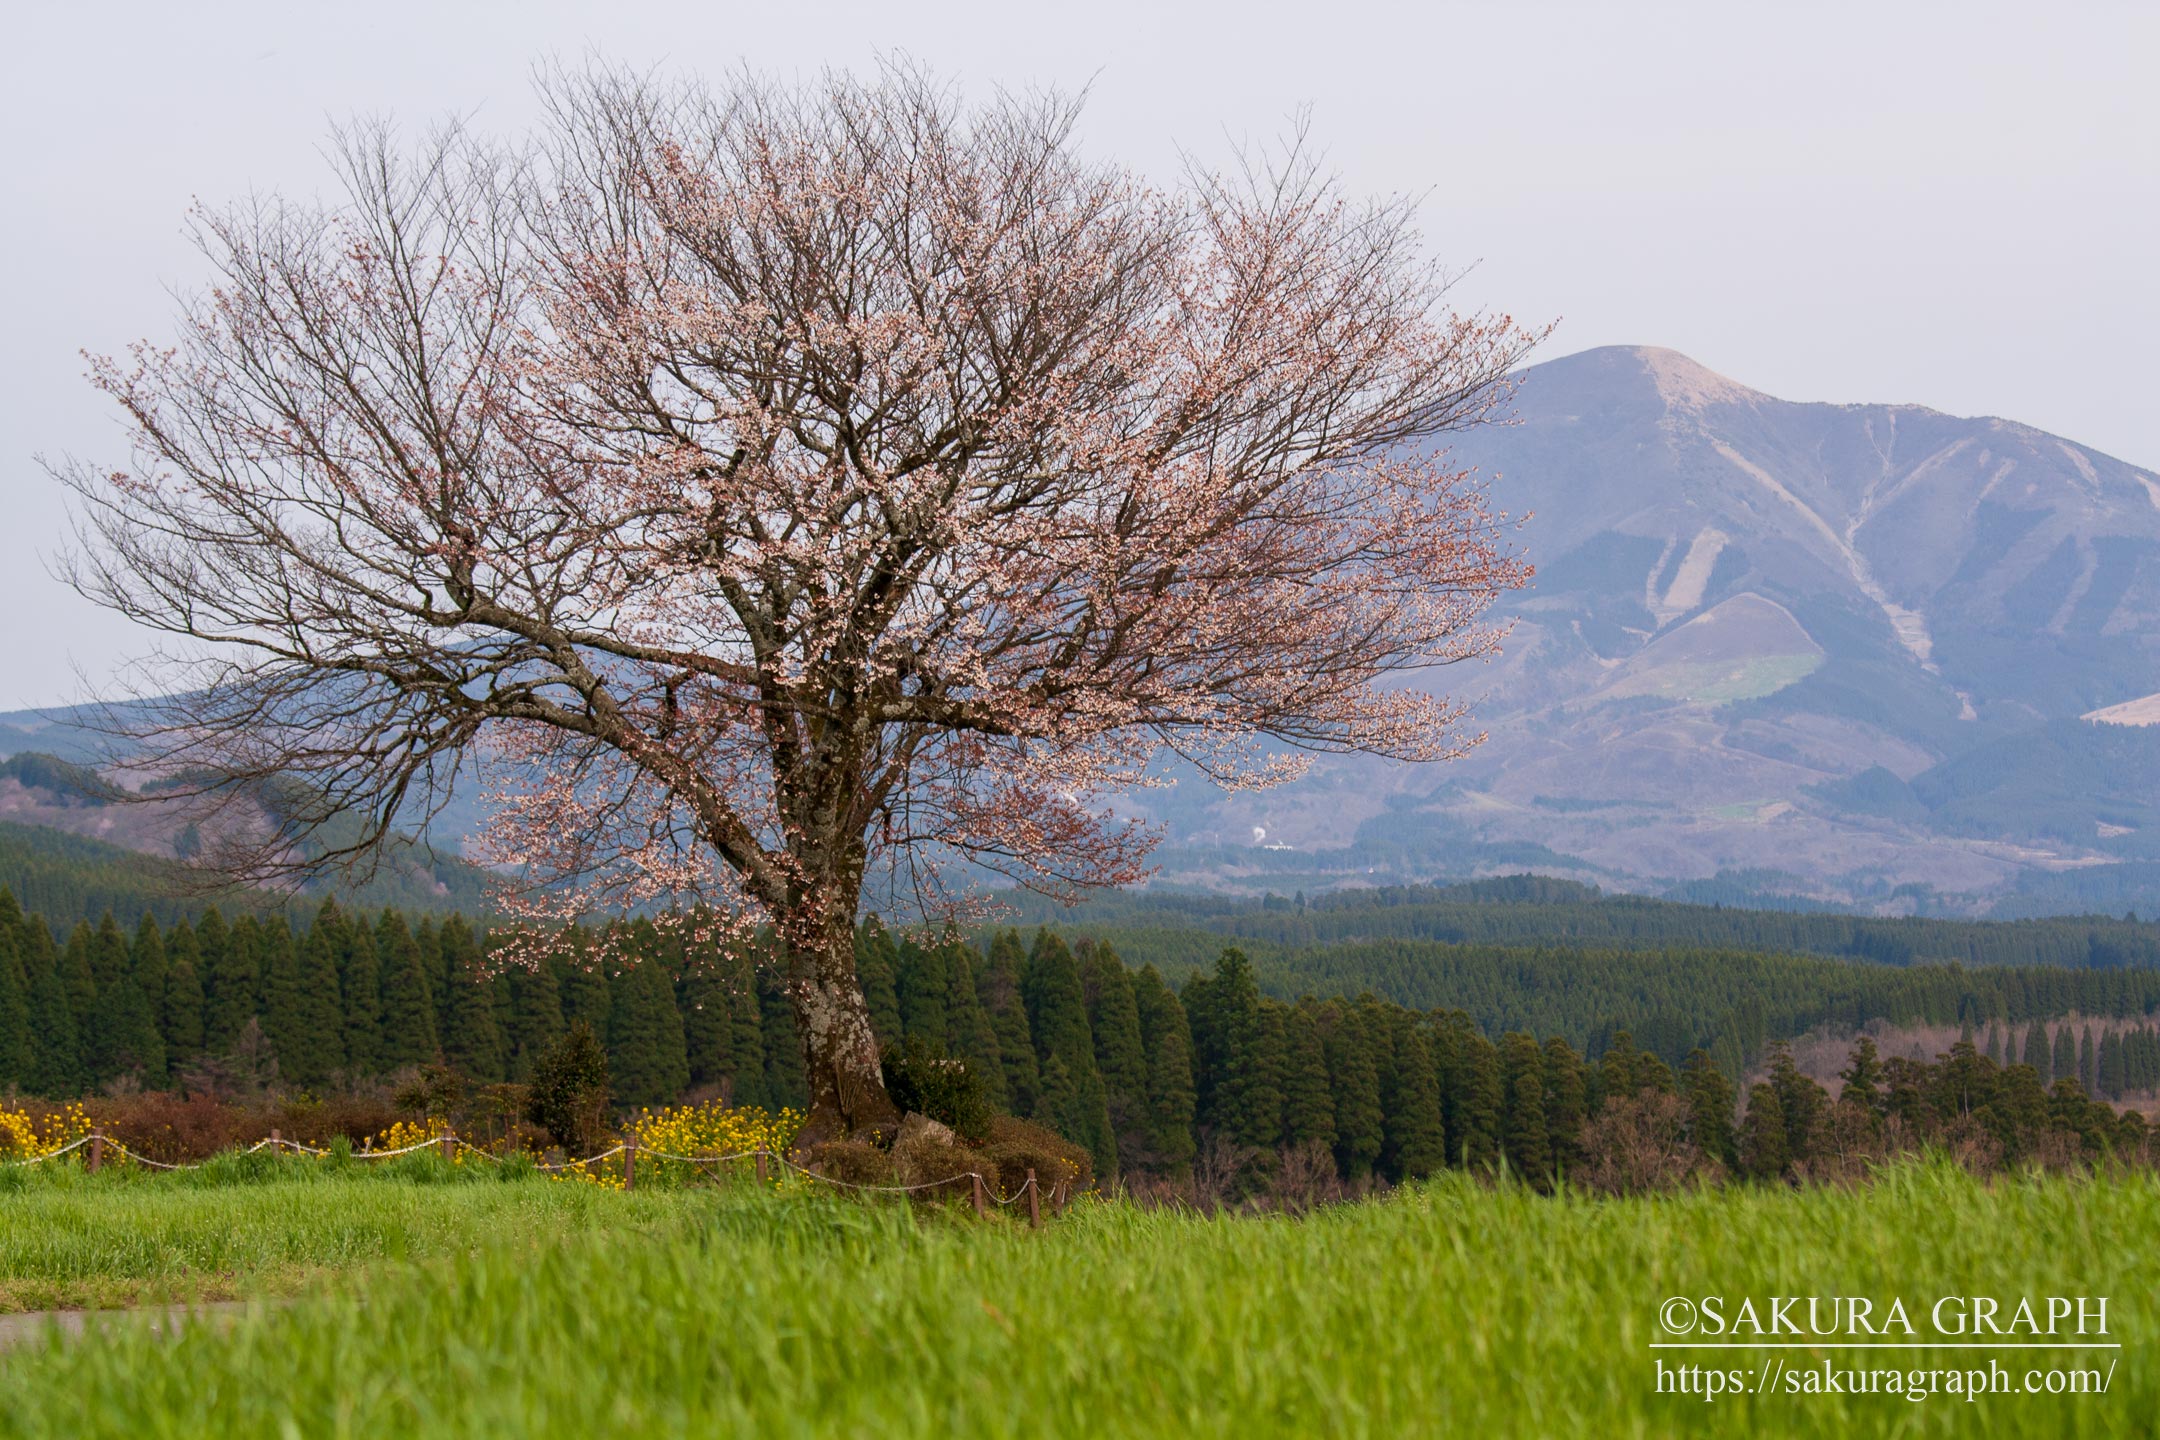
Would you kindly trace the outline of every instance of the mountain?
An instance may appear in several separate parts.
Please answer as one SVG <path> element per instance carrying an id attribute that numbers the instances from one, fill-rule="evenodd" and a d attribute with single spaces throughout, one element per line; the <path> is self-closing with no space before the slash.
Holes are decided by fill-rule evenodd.
<path id="1" fill-rule="evenodd" d="M 1503 602 L 1517 624 L 1498 660 L 1439 672 L 1435 687 L 1473 699 L 1488 740 L 1466 761 L 1430 768 L 1328 758 L 1297 784 L 1229 797 L 1194 780 L 1130 799 L 1163 826 L 1162 879 L 1173 887 L 1280 891 L 1457 879 L 1526 870 L 1698 902 L 1916 913 L 2020 915 L 2160 907 L 2160 477 L 2015 421 L 1955 417 L 1918 406 L 1798 404 L 1760 393 L 1667 349 L 1608 346 L 1527 369 L 1514 400 L 1515 423 L 1455 436 L 1454 461 L 1485 473 L 1539 571 L 1534 589 Z M 85 758 L 64 713 L 0 715 L 0 757 L 26 749 Z M 37 801 L 0 776 L 0 816 L 114 838 L 119 818 Z M 476 806 L 457 804 L 431 838 L 454 842 L 481 822 Z"/>
<path id="2" fill-rule="evenodd" d="M 2152 473 L 2011 420 L 1957 418 L 1917 406 L 1800 404 L 1769 397 L 1663 348 L 1605 347 L 1524 372 L 1511 424 L 1460 436 L 1452 456 L 1489 476 L 1539 571 L 1533 590 L 1508 602 L 1519 622 L 1498 662 L 1441 673 L 1436 687 L 1475 698 L 1488 741 L 1466 762 L 1428 770 L 1327 761 L 1297 787 L 1222 800 L 1184 796 L 1157 811 L 1173 833 L 1172 878 L 1252 885 L 1341 874 L 1420 878 L 1532 866 L 1620 887 L 1709 898 L 1811 900 L 1881 909 L 2081 908 L 2143 893 L 2160 877 L 2160 815 L 2148 814 L 2160 751 L 2160 480 Z M 1280 851 L 1237 853 L 1257 829 Z"/>
<path id="3" fill-rule="evenodd" d="M 463 859 L 406 842 L 397 844 L 371 872 L 314 880 L 293 897 L 224 887 L 204 892 L 204 877 L 183 865 L 205 849 L 204 838 L 186 806 L 159 797 L 157 785 L 119 771 L 105 772 L 40 751 L 18 750 L 0 761 L 0 885 L 56 922 L 67 923 L 111 910 L 126 924 L 148 912 L 167 922 L 213 898 L 224 904 L 265 909 L 330 895 L 362 908 L 390 905 L 405 909 L 485 912 L 491 906 L 484 873 Z M 90 745 L 63 715 L 31 731 L 33 737 L 88 756 Z M 258 787 L 258 824 L 282 825 L 279 785 Z M 141 786 L 129 794 L 112 776 Z"/>

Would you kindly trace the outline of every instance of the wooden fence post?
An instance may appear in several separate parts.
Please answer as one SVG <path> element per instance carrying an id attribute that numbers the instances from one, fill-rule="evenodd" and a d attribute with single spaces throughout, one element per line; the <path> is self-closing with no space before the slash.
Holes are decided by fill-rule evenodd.
<path id="1" fill-rule="evenodd" d="M 768 1163 L 766 1150 L 761 1146 L 756 1153 L 756 1162 L 757 1180 L 761 1187 L 768 1183 Z"/>
<path id="2" fill-rule="evenodd" d="M 986 1211 L 984 1181 L 980 1173 L 972 1173 L 971 1178 L 971 1197 L 974 1210 L 979 1218 L 983 1217 Z"/>
<path id="3" fill-rule="evenodd" d="M 634 1189 L 637 1146 L 634 1135 L 624 1143 L 625 1169 L 625 1191 Z"/>
<path id="4" fill-rule="evenodd" d="M 274 1155 L 280 1152 L 282 1147 L 281 1130 L 274 1126 L 270 1132 L 270 1146 Z"/>
<path id="5" fill-rule="evenodd" d="M 104 1138 L 102 1127 L 95 1127 L 91 1132 L 89 1150 L 88 1169 L 92 1174 L 97 1172 L 102 1168 L 104 1148 Z"/>
<path id="6" fill-rule="evenodd" d="M 446 1130 L 441 1139 L 441 1147 L 443 1158 L 447 1161 L 454 1163 L 456 1154 L 457 1138 L 454 1130 Z"/>
<path id="7" fill-rule="evenodd" d="M 1028 1208 L 1030 1227 L 1039 1229 L 1041 1224 L 1039 1201 L 1039 1188 L 1035 1171 L 1031 1166 L 1026 1173 L 1025 1187 L 1028 1197 Z"/>

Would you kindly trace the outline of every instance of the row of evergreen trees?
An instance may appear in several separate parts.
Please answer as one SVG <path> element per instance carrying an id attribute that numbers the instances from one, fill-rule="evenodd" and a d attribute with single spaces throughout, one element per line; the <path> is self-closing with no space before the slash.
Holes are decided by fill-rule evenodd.
<path id="1" fill-rule="evenodd" d="M 1801 1073 L 1780 1046 L 1766 1079 L 1751 1086 L 1740 1129 L 1719 1128 L 1716 1138 L 1695 1135 L 1705 1152 L 1730 1171 L 1760 1179 L 1836 1172 L 1848 1160 L 1930 1144 L 1968 1150 L 1977 1144 L 1991 1152 L 1989 1163 L 2149 1158 L 2149 1127 L 2137 1111 L 2118 1112 L 2081 1088 L 2074 1076 L 2058 1076 L 2050 1087 L 2031 1064 L 2003 1062 L 1983 1054 L 1968 1033 L 1932 1063 L 1904 1057 L 1881 1059 L 1872 1040 L 1863 1038 L 1852 1048 L 1835 1102 L 1823 1087 Z M 1690 1112 L 1701 1117 L 1704 1105 L 1690 1094 Z"/>
<path id="2" fill-rule="evenodd" d="M 2149 1024 L 2121 1029 L 2104 1028 L 2096 1043 L 2094 1027 L 2087 1022 L 2077 1034 L 2069 1023 L 2055 1026 L 2050 1040 L 2050 1028 L 2037 1018 L 2026 1029 L 2020 1050 L 2014 1027 L 2007 1031 L 1999 1024 L 1989 1024 L 1985 1053 L 1992 1063 L 2029 1065 L 2043 1087 L 2059 1079 L 2073 1080 L 2085 1095 L 2120 1102 L 2126 1095 L 2160 1090 L 2160 1027 Z"/>
<path id="3" fill-rule="evenodd" d="M 655 964 L 591 965 L 571 951 L 543 969 L 485 973 L 485 936 L 457 916 L 417 921 L 388 909 L 371 923 L 327 901 L 301 932 L 278 916 L 225 919 L 215 907 L 163 929 L 146 913 L 131 937 L 111 917 L 78 924 L 63 943 L 0 889 L 0 1088 L 60 1098 L 100 1089 L 124 1076 L 149 1089 L 241 1067 L 314 1091 L 441 1061 L 483 1084 L 521 1078 L 570 1023 L 583 1020 L 607 1043 L 618 1104 L 671 1103 L 690 1087 L 730 1081 L 747 1104 L 800 1105 L 805 1091 L 791 1016 L 769 977 L 754 975 L 746 957 L 730 972 L 683 976 L 651 925 L 629 926 L 617 951 Z"/>
<path id="4" fill-rule="evenodd" d="M 1611 1098 L 1656 1093 L 1682 1097 L 1704 1154 L 1745 1169 L 1734 1066 L 1697 1049 L 1677 1069 L 1624 1032 L 1610 1034 L 1593 1061 L 1564 1039 L 1517 1030 L 1492 1038 L 1463 1010 L 1417 1010 L 1371 997 L 1279 1001 L 1261 993 L 1251 961 L 1233 948 L 1175 992 L 1152 964 L 1132 970 L 1109 944 L 1003 931 L 979 951 L 956 932 L 896 935 L 873 918 L 859 930 L 857 962 L 880 1043 L 910 1040 L 965 1060 L 997 1107 L 1042 1121 L 1091 1150 L 1100 1173 L 1182 1174 L 1207 1144 L 1246 1157 L 1325 1150 L 1343 1180 L 1419 1178 L 1447 1165 L 1508 1164 L 1535 1177 L 1583 1165 L 1583 1132 Z M 314 1089 L 442 1060 L 479 1082 L 521 1079 L 570 1024 L 583 1020 L 605 1043 L 617 1105 L 663 1104 L 696 1090 L 772 1107 L 804 1103 L 800 1051 L 776 971 L 747 950 L 686 957 L 678 933 L 641 920 L 615 926 L 605 948 L 578 934 L 548 966 L 486 974 L 484 936 L 458 918 L 412 924 L 392 910 L 368 922 L 326 902 L 302 933 L 277 918 L 225 921 L 216 910 L 163 929 L 147 916 L 131 938 L 111 919 L 77 926 L 63 943 L 0 890 L 0 1087 L 64 1097 L 129 1076 L 153 1088 L 247 1056 L 273 1055 L 282 1081 Z M 2150 1026 L 2086 1037 L 2085 1078 L 2069 1025 L 2034 1025 L 2024 1040 L 2038 1093 L 2065 1076 L 2102 1095 L 2160 1084 L 2160 1034 Z M 2011 1042 L 1991 1028 L 1989 1065 Z M 1800 1093 L 1781 1078 L 1770 1093 Z M 1784 1128 L 1805 1137 L 1804 1116 Z"/>

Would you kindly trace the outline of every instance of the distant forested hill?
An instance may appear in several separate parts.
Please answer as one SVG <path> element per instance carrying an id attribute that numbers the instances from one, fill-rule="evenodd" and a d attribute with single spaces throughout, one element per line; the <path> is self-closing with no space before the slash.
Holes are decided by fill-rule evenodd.
<path id="1" fill-rule="evenodd" d="M 1627 1031 L 1643 1049 L 1676 1063 L 1700 1045 L 1732 1073 L 1756 1062 L 1767 1043 L 1829 1024 L 1856 1029 L 1878 1019 L 1894 1025 L 2015 1023 L 2074 1014 L 2139 1017 L 2160 1009 L 2160 967 L 2032 964 L 1979 967 L 1937 963 L 1896 966 L 1811 956 L 1718 949 L 1604 949 L 1569 946 L 1516 947 L 1391 939 L 1284 950 L 1272 944 L 1251 952 L 1257 987 L 1276 999 L 1373 996 L 1417 1010 L 1463 1010 L 1487 1036 L 1520 1030 L 1563 1037 L 1590 1055 L 1601 1055 L 1615 1033 Z M 1084 925 L 1073 932 L 1112 946 L 1129 964 L 1154 963 L 1173 987 L 1206 970 L 1198 945 L 1179 945 L 1167 955 L 1148 944 L 1148 932 Z"/>
<path id="2" fill-rule="evenodd" d="M 11 891 L 26 910 L 37 912 L 62 930 L 110 914 L 130 928 L 147 914 L 163 925 L 200 913 L 209 904 L 264 914 L 276 910 L 309 915 L 329 890 L 350 905 L 371 909 L 387 906 L 417 912 L 483 914 L 489 909 L 481 872 L 464 862 L 436 860 L 425 873 L 414 866 L 384 867 L 362 884 L 317 889 L 289 903 L 263 892 L 205 888 L 205 879 L 175 862 L 52 828 L 0 822 L 0 887 Z"/>
<path id="3" fill-rule="evenodd" d="M 1255 953 L 1385 940 L 1418 940 L 1490 945 L 1573 946 L 1618 950 L 1677 949 L 1801 953 L 1899 965 L 1936 961 L 1973 965 L 2121 966 L 2160 964 L 2160 923 L 2098 915 L 2007 921 L 1864 917 L 1840 913 L 1742 909 L 1611 895 L 1573 882 L 1523 875 L 1446 887 L 1414 886 L 1335 891 L 1308 898 L 1269 897 L 1256 901 L 1215 894 L 1131 894 L 1108 897 L 1065 912 L 1041 902 L 1022 902 L 1018 910 L 1025 920 L 1077 927 L 1109 927 L 1122 949 L 1168 967 L 1198 961 L 1207 946 L 1192 931 L 1235 939 Z"/>

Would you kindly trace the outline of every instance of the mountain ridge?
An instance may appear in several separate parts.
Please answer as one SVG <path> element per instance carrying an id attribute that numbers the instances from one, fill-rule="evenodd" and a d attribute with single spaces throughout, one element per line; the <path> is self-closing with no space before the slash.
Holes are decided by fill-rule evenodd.
<path id="1" fill-rule="evenodd" d="M 2106 818 L 2090 755 L 2058 766 L 2068 791 L 1983 833 L 1968 813 L 1955 824 L 1840 806 L 1837 785 L 1879 768 L 1903 783 L 2019 735 L 2059 757 L 2077 745 L 2045 727 L 2153 695 L 2160 600 L 2160 483 L 2151 472 L 2013 420 L 1957 417 L 1919 405 L 1783 401 L 1660 347 L 1606 346 L 1549 361 L 1520 375 L 1513 424 L 1456 436 L 1451 459 L 1488 477 L 1498 505 L 1519 514 L 1538 580 L 1505 608 L 1518 618 L 1507 648 L 1488 670 L 1452 673 L 1443 687 L 1472 697 L 1490 738 L 1469 760 L 1426 775 L 1332 760 L 1296 791 L 1161 807 L 1160 815 L 1198 863 L 1167 865 L 1177 880 L 1254 884 L 1263 864 L 1235 865 L 1220 849 L 1252 825 L 1312 856 L 1315 881 L 1334 869 L 1345 879 L 1489 873 L 1493 857 L 1540 847 L 1542 868 L 1654 893 L 1738 873 L 1783 873 L 1787 893 L 1865 909 L 1938 905 L 1973 914 L 2013 899 L 2032 878 L 2143 861 L 2146 831 Z M 2114 748 L 2120 786 L 2160 778 L 2146 755 Z M 1705 622 L 1730 628 L 1714 656 L 1677 654 Z M 2083 817 L 2083 835 L 2066 834 L 2065 807 Z"/>

